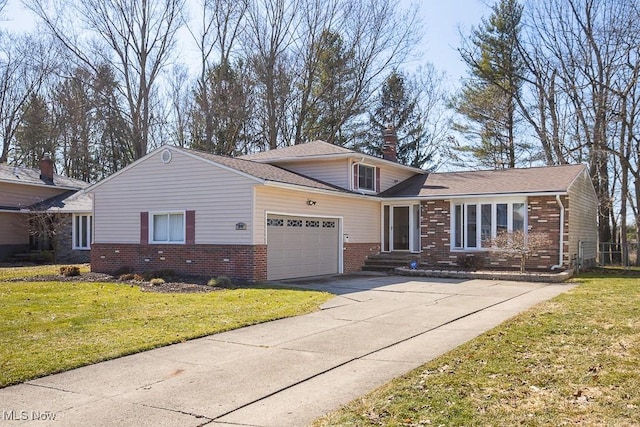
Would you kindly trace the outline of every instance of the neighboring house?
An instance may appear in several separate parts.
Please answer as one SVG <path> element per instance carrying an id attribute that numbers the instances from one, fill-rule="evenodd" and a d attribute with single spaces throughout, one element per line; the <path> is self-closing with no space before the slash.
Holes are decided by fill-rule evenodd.
<path id="1" fill-rule="evenodd" d="M 91 239 L 92 213 L 93 206 L 90 196 L 78 192 L 89 185 L 84 182 L 54 174 L 52 159 L 45 158 L 40 161 L 40 170 L 0 164 L 0 262 L 5 261 L 16 254 L 27 254 L 34 251 L 50 251 L 55 261 L 62 262 L 88 262 L 90 257 L 89 252 Z"/>
<path id="2" fill-rule="evenodd" d="M 505 259 L 482 242 L 503 230 L 521 229 L 547 232 L 554 243 L 527 262 L 530 269 L 568 268 L 578 261 L 589 264 L 595 260 L 597 199 L 585 165 L 454 173 L 431 173 L 395 163 L 395 133 L 386 132 L 382 159 L 319 141 L 233 158 L 168 146 L 162 147 L 86 190 L 94 196 L 95 227 L 91 255 L 93 271 L 112 273 L 125 266 L 140 271 L 171 269 L 182 273 L 212 276 L 223 275 L 255 281 L 359 271 L 368 257 L 383 252 L 413 253 L 425 265 L 455 266 L 466 255 L 485 257 L 488 266 L 511 267 L 519 262 Z"/>

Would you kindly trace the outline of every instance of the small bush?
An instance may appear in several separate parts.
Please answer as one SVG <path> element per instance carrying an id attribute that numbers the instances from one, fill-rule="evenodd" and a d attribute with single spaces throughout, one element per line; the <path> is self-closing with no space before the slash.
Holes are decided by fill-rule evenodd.
<path id="1" fill-rule="evenodd" d="M 146 271 L 140 274 L 142 275 L 143 281 L 147 281 L 147 282 L 156 277 L 157 277 L 155 272 L 153 271 Z"/>
<path id="2" fill-rule="evenodd" d="M 156 273 L 156 277 L 166 279 L 164 280 L 171 278 L 175 276 L 175 271 L 172 269 L 161 269 L 163 270 L 158 270 Z"/>
<path id="3" fill-rule="evenodd" d="M 136 281 L 141 282 L 145 281 L 145 280 L 143 276 L 139 274 L 133 274 L 133 280 Z"/>
<path id="4" fill-rule="evenodd" d="M 123 266 L 119 268 L 114 272 L 114 276 L 118 276 L 119 277 L 126 274 L 132 274 L 133 272 L 133 268 L 129 266 Z"/>
<path id="5" fill-rule="evenodd" d="M 135 275 L 131 273 L 127 273 L 119 275 L 119 280 L 122 281 L 127 281 L 134 280 L 136 275 Z"/>
<path id="6" fill-rule="evenodd" d="M 227 276 L 219 276 L 216 278 L 209 279 L 208 286 L 217 287 L 231 287 L 233 284 L 232 280 Z"/>
<path id="7" fill-rule="evenodd" d="M 154 278 L 150 280 L 150 283 L 152 286 L 156 286 L 161 285 L 165 283 L 165 280 L 161 278 Z"/>
<path id="8" fill-rule="evenodd" d="M 72 277 L 81 275 L 80 274 L 80 268 L 77 266 L 70 265 L 68 266 L 61 266 L 59 270 L 60 271 L 60 275 L 67 277 Z"/>
<path id="9" fill-rule="evenodd" d="M 31 262 L 38 264 L 49 264 L 53 262 L 55 258 L 54 252 L 45 250 L 46 251 L 37 252 L 30 254 Z"/>
<path id="10" fill-rule="evenodd" d="M 484 268 L 485 262 L 484 258 L 473 256 L 467 256 L 463 255 L 458 257 L 457 265 L 461 268 L 472 271 L 480 270 Z"/>

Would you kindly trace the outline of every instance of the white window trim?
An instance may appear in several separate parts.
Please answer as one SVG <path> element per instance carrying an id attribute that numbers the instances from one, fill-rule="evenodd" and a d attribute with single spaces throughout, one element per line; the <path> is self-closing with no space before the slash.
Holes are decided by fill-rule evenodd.
<path id="1" fill-rule="evenodd" d="M 150 244 L 186 244 L 186 209 L 181 211 L 150 211 L 148 217 L 148 231 L 149 235 L 148 240 Z M 153 223 L 154 216 L 159 215 L 170 215 L 173 214 L 179 214 L 183 215 L 183 224 L 182 222 L 183 230 L 183 239 L 180 241 L 157 241 L 153 239 L 154 230 Z"/>
<path id="2" fill-rule="evenodd" d="M 524 204 L 524 222 L 523 229 L 526 234 L 528 231 L 528 207 L 527 198 L 517 198 L 511 197 L 507 198 L 479 198 L 459 199 L 451 200 L 450 205 L 450 252 L 484 252 L 496 249 L 492 247 L 482 247 L 481 232 L 481 206 L 485 204 L 492 204 L 491 216 L 492 218 L 491 229 L 491 237 L 493 240 L 496 236 L 497 218 L 495 205 L 500 204 L 507 204 L 507 232 L 513 232 L 513 205 L 520 203 Z M 467 233 L 463 234 L 463 247 L 455 247 L 456 231 L 456 218 L 455 205 L 463 205 L 462 213 L 466 216 L 467 205 L 476 205 L 476 240 L 481 247 L 471 247 L 467 246 Z M 467 222 L 463 219 L 462 223 L 463 231 L 467 226 Z"/>
<path id="3" fill-rule="evenodd" d="M 369 167 L 373 169 L 373 184 L 374 190 L 367 189 L 360 187 L 358 181 L 358 185 L 357 189 L 355 179 L 353 176 L 353 168 L 351 172 L 352 186 L 352 190 L 360 192 L 366 194 L 376 194 L 379 192 L 379 188 L 377 188 L 377 178 L 376 176 L 377 166 L 369 163 L 363 162 L 354 162 L 353 165 L 357 165 L 358 167 L 362 166 Z M 359 181 L 360 174 L 358 170 L 358 179 Z"/>
<path id="4" fill-rule="evenodd" d="M 93 236 L 93 215 L 88 213 L 80 214 L 75 214 L 75 212 L 72 216 L 72 250 L 91 250 L 91 244 Z M 88 232 L 87 241 L 87 246 L 85 247 L 76 245 L 77 236 L 76 227 L 76 218 L 84 217 L 85 216 L 89 218 L 87 223 L 89 228 Z M 84 231 L 87 232 L 87 230 Z"/>

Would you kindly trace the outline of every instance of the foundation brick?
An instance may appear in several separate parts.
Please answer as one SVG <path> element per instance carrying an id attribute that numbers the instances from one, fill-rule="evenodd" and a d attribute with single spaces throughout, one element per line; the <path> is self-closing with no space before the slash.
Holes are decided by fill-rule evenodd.
<path id="1" fill-rule="evenodd" d="M 91 271 L 112 274 L 122 267 L 130 267 L 139 272 L 167 269 L 172 269 L 179 274 L 194 275 L 210 277 L 225 275 L 235 279 L 250 281 L 256 281 L 267 280 L 267 252 L 266 245 L 150 245 L 93 243 L 91 250 Z"/>

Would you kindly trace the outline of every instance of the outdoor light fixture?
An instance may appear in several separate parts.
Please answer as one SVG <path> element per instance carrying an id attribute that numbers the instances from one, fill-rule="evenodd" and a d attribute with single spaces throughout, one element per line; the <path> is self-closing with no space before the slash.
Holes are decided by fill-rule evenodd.
<path id="1" fill-rule="evenodd" d="M 316 201 L 314 200 L 308 199 L 307 201 L 307 205 L 310 206 L 314 206 L 316 205 Z"/>

